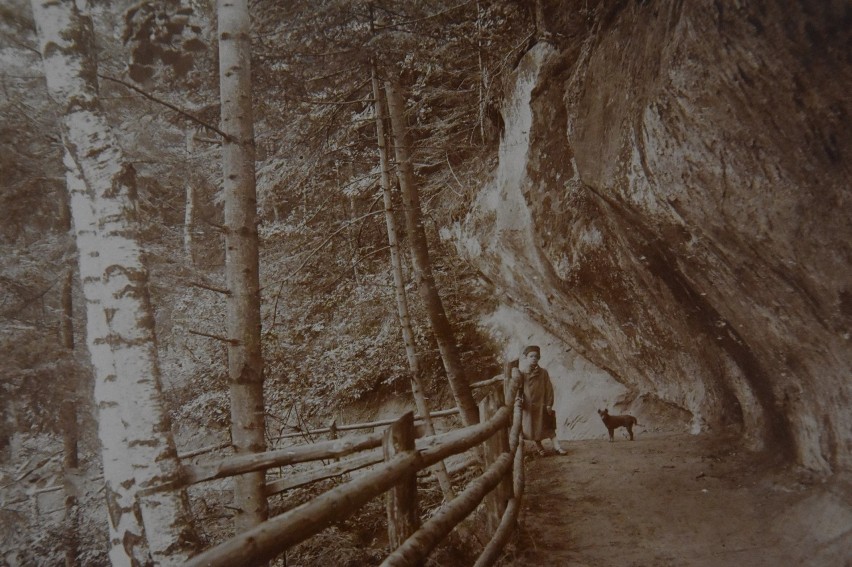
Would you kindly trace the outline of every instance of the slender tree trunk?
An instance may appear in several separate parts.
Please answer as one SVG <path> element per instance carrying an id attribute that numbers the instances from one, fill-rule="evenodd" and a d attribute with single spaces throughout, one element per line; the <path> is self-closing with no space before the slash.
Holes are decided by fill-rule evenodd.
<path id="1" fill-rule="evenodd" d="M 187 261 L 190 265 L 194 265 L 193 244 L 193 233 L 195 202 L 195 189 L 192 177 L 191 178 L 186 181 L 185 194 L 185 207 L 184 230 L 184 253 Z"/>
<path id="2" fill-rule="evenodd" d="M 63 466 L 64 488 L 64 508 L 63 543 L 66 567 L 77 567 L 79 563 L 79 525 L 78 502 L 79 467 L 78 448 L 78 434 L 76 402 L 72 400 L 65 400 L 60 408 L 60 422 L 63 428 Z"/>
<path id="3" fill-rule="evenodd" d="M 354 195 L 350 195 L 348 212 L 351 225 L 350 236 L 350 248 L 352 257 L 353 280 L 356 285 L 360 284 L 360 278 L 358 268 L 358 244 L 357 239 L 358 233 L 358 229 L 356 224 L 357 214 L 356 200 Z"/>
<path id="4" fill-rule="evenodd" d="M 223 162 L 225 205 L 226 276 L 230 292 L 227 319 L 228 335 L 232 342 L 227 346 L 231 397 L 232 440 L 237 454 L 259 452 L 266 449 L 263 389 L 263 364 L 261 350 L 261 333 L 255 163 L 251 87 L 249 16 L 246 0 L 219 0 L 218 7 L 221 114 L 221 127 L 230 138 L 223 141 Z M 234 481 L 234 503 L 237 510 L 235 521 L 238 530 L 247 529 L 265 520 L 269 515 L 264 490 L 265 476 L 262 471 L 238 476 Z"/>
<path id="5" fill-rule="evenodd" d="M 79 385 L 79 376 L 75 373 L 67 378 L 69 383 L 60 407 L 60 421 L 63 440 L 64 513 L 63 530 L 63 543 L 66 567 L 77 567 L 79 563 L 79 544 L 78 485 L 79 471 L 77 401 L 76 397 Z M 69 268 L 65 271 L 61 289 L 60 342 L 68 357 L 73 357 L 75 346 L 73 326 L 73 270 Z M 67 193 L 60 198 L 60 230 L 68 235 L 71 230 L 71 219 Z"/>
<path id="6" fill-rule="evenodd" d="M 483 65 L 482 54 L 482 8 L 478 0 L 476 4 L 477 12 L 476 24 L 477 36 L 477 53 L 478 65 L 480 77 L 478 83 L 478 117 L 481 143 L 485 144 L 485 130 L 484 126 L 486 105 L 487 85 L 487 80 L 486 71 Z"/>
<path id="7" fill-rule="evenodd" d="M 60 409 L 60 421 L 62 429 L 63 445 L 64 509 L 63 543 L 66 567 L 76 567 L 79 563 L 79 545 L 78 484 L 79 472 L 77 398 L 63 399 Z M 62 287 L 62 320 L 60 326 L 61 341 L 69 356 L 73 356 L 74 346 L 72 301 L 73 281 L 73 271 L 69 269 L 65 275 Z M 76 396 L 77 375 L 68 377 L 73 382 L 66 395 Z"/>
<path id="8" fill-rule="evenodd" d="M 385 210 L 385 215 L 398 315 L 402 331 L 407 359 L 409 364 L 412 392 L 418 411 L 422 417 L 429 435 L 435 435 L 435 430 L 423 390 L 421 376 L 421 368 L 412 329 L 402 270 L 402 265 L 393 206 L 389 170 L 389 162 L 387 154 L 387 140 L 384 125 L 385 114 L 381 91 L 374 63 L 372 69 L 372 84 L 375 103 L 376 124 L 381 173 L 381 181 Z M 445 500 L 452 500 L 455 495 L 444 461 L 440 461 L 433 469 L 441 487 Z"/>
<path id="9" fill-rule="evenodd" d="M 76 232 L 83 237 L 77 241 L 81 277 L 87 301 L 87 340 L 96 374 L 95 402 L 108 419 L 119 418 L 109 430 L 99 423 L 108 496 L 118 480 L 134 502 L 121 501 L 117 514 L 111 558 L 117 564 L 172 564 L 186 560 L 197 547 L 185 492 L 161 489 L 178 480 L 180 470 L 176 449 L 163 403 L 154 329 L 154 320 L 148 294 L 147 277 L 138 240 L 135 200 L 135 171 L 126 161 L 101 110 L 96 80 L 97 70 L 91 21 L 80 13 L 74 1 L 32 0 L 49 94 L 58 103 L 69 171 L 78 178 L 72 207 Z M 129 519 L 129 507 L 138 506 L 145 531 Z M 120 479 L 107 476 L 117 471 Z M 124 463 L 108 462 L 120 458 Z"/>
<path id="10" fill-rule="evenodd" d="M 419 196 L 415 183 L 409 148 L 408 134 L 403 115 L 403 104 L 399 89 L 393 81 L 386 81 L 385 86 L 387 94 L 389 114 L 393 135 L 398 177 L 402 196 L 415 276 L 421 298 L 424 304 L 440 351 L 449 383 L 460 412 L 463 423 L 467 425 L 478 423 L 478 409 L 463 371 L 453 331 L 439 296 L 432 271 L 427 241 L 423 223 Z"/>
<path id="11" fill-rule="evenodd" d="M 185 207 L 183 243 L 185 256 L 190 265 L 194 265 L 193 246 L 193 234 L 195 211 L 195 180 L 193 175 L 189 175 L 186 181 L 185 194 Z M 189 130 L 186 134 L 186 143 L 187 161 L 191 161 L 195 149 L 194 136 L 194 130 Z"/>
<path id="12" fill-rule="evenodd" d="M 358 248 L 357 244 L 358 228 L 355 222 L 357 215 L 356 200 L 354 194 L 350 194 L 347 203 L 343 205 L 344 210 L 349 222 L 349 247 L 352 259 L 352 264 L 353 280 L 357 286 L 359 282 L 359 276 L 357 260 L 358 260 Z M 344 191 L 340 177 L 339 164 L 335 162 L 335 179 L 338 191 L 343 195 Z"/>

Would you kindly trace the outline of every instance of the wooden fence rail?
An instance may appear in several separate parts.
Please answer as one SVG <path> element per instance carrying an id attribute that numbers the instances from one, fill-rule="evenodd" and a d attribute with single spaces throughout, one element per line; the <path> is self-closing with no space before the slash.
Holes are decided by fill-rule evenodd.
<path id="1" fill-rule="evenodd" d="M 266 494 L 273 494 L 305 483 L 373 465 L 373 469 L 331 489 L 310 501 L 270 519 L 190 559 L 186 567 L 252 565 L 271 560 L 293 546 L 353 514 L 370 500 L 386 492 L 397 507 L 393 513 L 389 502 L 389 522 L 395 518 L 407 517 L 410 525 L 394 524 L 390 530 L 400 536 L 382 566 L 417 565 L 466 517 L 490 494 L 501 494 L 498 487 L 503 486 L 504 492 L 491 507 L 503 515 L 493 521 L 493 535 L 476 565 L 483 567 L 493 564 L 506 542 L 516 521 L 523 485 L 523 468 L 520 426 L 521 402 L 516 396 L 517 384 L 511 383 L 504 403 L 502 388 L 493 390 L 479 410 L 486 412 L 481 423 L 442 434 L 415 439 L 413 413 L 408 413 L 391 423 L 389 430 L 252 455 L 238 455 L 211 465 L 184 466 L 184 480 L 186 484 L 279 466 L 361 453 L 356 457 L 309 472 L 269 483 Z M 482 475 L 468 483 L 464 490 L 420 527 L 416 527 L 416 495 L 409 491 L 415 474 L 452 455 L 460 454 L 483 444 L 486 468 Z M 493 451 L 495 437 L 509 441 L 498 454 Z"/>
<path id="2" fill-rule="evenodd" d="M 473 567 L 488 567 L 496 562 L 500 553 L 509 540 L 516 525 L 519 514 L 524 488 L 523 447 L 521 427 L 522 419 L 522 401 L 519 397 L 515 402 L 512 430 L 510 434 L 510 453 L 514 455 L 511 494 L 496 530 L 477 561 Z"/>
<path id="3" fill-rule="evenodd" d="M 371 422 L 338 425 L 336 421 L 327 427 L 294 432 L 282 435 L 271 437 L 272 441 L 323 434 L 330 434 L 332 439 L 336 439 L 336 433 L 343 431 L 355 431 L 365 429 L 372 429 L 390 425 L 397 420 L 395 419 L 378 420 Z M 231 441 L 225 441 L 217 444 L 179 453 L 179 459 L 185 459 L 232 447 Z M 479 389 L 504 381 L 503 375 L 494 378 L 469 384 L 472 389 Z M 439 418 L 448 417 L 459 414 L 459 408 L 448 409 L 429 412 L 430 418 Z M 423 421 L 423 416 L 415 414 L 414 421 Z M 63 487 L 56 487 L 57 491 Z"/>
<path id="4" fill-rule="evenodd" d="M 294 432 L 278 436 L 271 438 L 274 440 L 279 440 L 300 437 L 325 434 L 343 431 L 352 431 L 387 426 L 395 423 L 398 418 L 394 418 L 361 423 L 338 425 L 335 423 L 327 427 Z M 459 414 L 459 408 L 449 408 L 451 409 L 440 410 L 429 412 L 431 418 L 447 417 Z M 416 421 L 422 421 L 423 417 L 419 415 L 414 415 L 413 419 Z"/>
<path id="5" fill-rule="evenodd" d="M 365 450 L 381 447 L 383 431 L 318 442 L 313 444 L 292 446 L 287 448 L 259 453 L 246 454 L 229 457 L 212 464 L 194 465 L 183 465 L 181 477 L 185 485 L 283 466 L 326 459 L 342 457 Z"/>
<path id="6" fill-rule="evenodd" d="M 509 436 L 510 450 L 503 453 L 492 462 L 480 477 L 470 483 L 454 500 L 447 504 L 435 514 L 419 529 L 386 558 L 380 567 L 402 567 L 419 565 L 440 542 L 465 518 L 481 503 L 488 494 L 495 490 L 504 479 L 511 476 L 513 465 L 519 458 L 522 467 L 522 453 L 518 456 L 517 450 L 520 446 L 521 400 L 515 402 L 514 420 L 510 415 L 511 430 Z M 493 557 L 492 561 L 482 565 L 490 565 L 496 560 L 507 538 L 497 539 L 498 531 L 485 547 L 487 552 L 489 547 L 497 550 L 496 554 L 492 552 L 488 555 Z M 495 417 L 503 411 L 511 411 L 507 405 L 494 413 Z M 504 512 L 500 524 L 505 520 L 508 524 L 510 520 Z"/>
<path id="7" fill-rule="evenodd" d="M 171 488 L 178 488 L 206 481 L 283 466 L 314 461 L 339 458 L 368 449 L 381 447 L 383 431 L 353 436 L 322 441 L 263 452 L 225 457 L 211 463 L 197 464 L 183 464 L 180 485 L 170 485 Z M 282 439 L 291 437 L 367 429 L 390 425 L 396 422 L 397 418 L 363 423 L 337 425 L 290 434 L 274 438 Z M 230 443 L 223 443 L 180 454 L 180 458 L 188 458 L 218 449 L 230 447 Z M 471 384 L 472 388 L 477 389 L 503 382 L 503 376 Z M 430 412 L 430 417 L 444 417 L 459 414 L 458 408 Z M 374 463 L 365 463 L 350 470 L 356 470 Z M 414 414 L 414 421 L 420 421 L 422 417 Z M 273 494 L 282 490 L 274 490 Z"/>
<path id="8" fill-rule="evenodd" d="M 307 436 L 333 433 L 336 431 L 351 431 L 363 429 L 369 429 L 386 426 L 393 424 L 397 418 L 392 419 L 378 420 L 370 422 L 339 425 L 335 423 L 327 427 L 294 432 L 274 437 L 271 440 L 279 440 Z M 502 383 L 504 379 L 502 375 L 487 380 L 471 383 L 470 386 L 473 389 L 480 389 L 498 383 Z M 448 417 L 459 414 L 459 408 L 452 408 L 442 410 L 430 411 L 428 415 L 432 418 L 439 418 Z M 415 413 L 414 421 L 423 421 L 423 417 Z"/>

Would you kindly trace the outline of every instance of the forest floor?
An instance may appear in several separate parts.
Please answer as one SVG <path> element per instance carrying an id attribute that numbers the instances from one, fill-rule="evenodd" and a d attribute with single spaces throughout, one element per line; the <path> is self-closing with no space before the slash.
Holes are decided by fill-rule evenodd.
<path id="1" fill-rule="evenodd" d="M 774 466 L 764 458 L 736 448 L 731 439 L 718 436 L 640 432 L 633 443 L 622 437 L 618 429 L 614 443 L 602 440 L 562 441 L 568 455 L 528 456 L 526 486 L 520 521 L 520 534 L 507 559 L 502 562 L 503 567 L 564 566 L 591 567 L 722 566 L 852 566 L 852 478 L 840 478 L 822 481 L 804 471 Z"/>

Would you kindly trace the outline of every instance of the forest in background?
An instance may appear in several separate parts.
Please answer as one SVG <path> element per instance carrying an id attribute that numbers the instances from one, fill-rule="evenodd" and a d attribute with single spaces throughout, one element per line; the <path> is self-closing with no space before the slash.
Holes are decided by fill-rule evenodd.
<path id="1" fill-rule="evenodd" d="M 402 86 L 417 181 L 436 282 L 454 330 L 469 383 L 492 376 L 498 369 L 500 347 L 477 333 L 476 316 L 490 302 L 488 286 L 438 235 L 445 223 L 465 215 L 475 189 L 484 182 L 496 162 L 503 80 L 535 38 L 534 10 L 524 2 L 259 2 L 251 3 L 252 108 L 254 115 L 266 436 L 270 438 L 325 423 L 345 407 L 409 394 L 409 373 L 397 319 L 383 211 L 371 78 L 371 59 Z M 110 126 L 135 172 L 141 244 L 144 248 L 166 407 L 181 452 L 227 438 L 230 421 L 225 326 L 224 269 L 221 141 L 216 133 L 220 113 L 215 6 L 207 2 L 91 3 L 98 60 L 99 98 Z M 0 6 L 3 93 L 0 110 L 3 143 L 0 215 L 0 350 L 3 354 L 0 484 L 4 490 L 1 524 L 19 528 L 4 535 L 3 549 L 25 550 L 33 563 L 57 562 L 62 555 L 62 509 L 40 510 L 36 490 L 62 483 L 70 467 L 89 481 L 99 475 L 100 461 L 85 333 L 85 316 L 67 210 L 67 190 L 58 112 L 47 93 L 30 5 L 16 0 Z M 414 327 L 428 393 L 447 398 L 444 373 L 436 343 L 406 267 Z M 78 494 L 82 513 L 81 565 L 106 563 L 106 529 L 102 495 L 85 489 Z M 62 442 L 69 430 L 69 413 L 79 425 L 78 463 L 69 462 Z M 195 509 L 198 524 L 220 525 Z"/>

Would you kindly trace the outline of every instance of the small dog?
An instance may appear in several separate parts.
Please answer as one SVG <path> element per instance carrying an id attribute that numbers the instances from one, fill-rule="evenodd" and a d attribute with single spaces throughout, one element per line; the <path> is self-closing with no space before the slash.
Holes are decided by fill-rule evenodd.
<path id="1" fill-rule="evenodd" d="M 607 410 L 609 409 L 597 410 L 597 411 L 608 431 L 610 443 L 612 442 L 615 429 L 622 427 L 626 427 L 631 442 L 634 438 L 632 429 L 634 425 L 639 425 L 637 419 L 630 415 L 610 415 Z"/>

